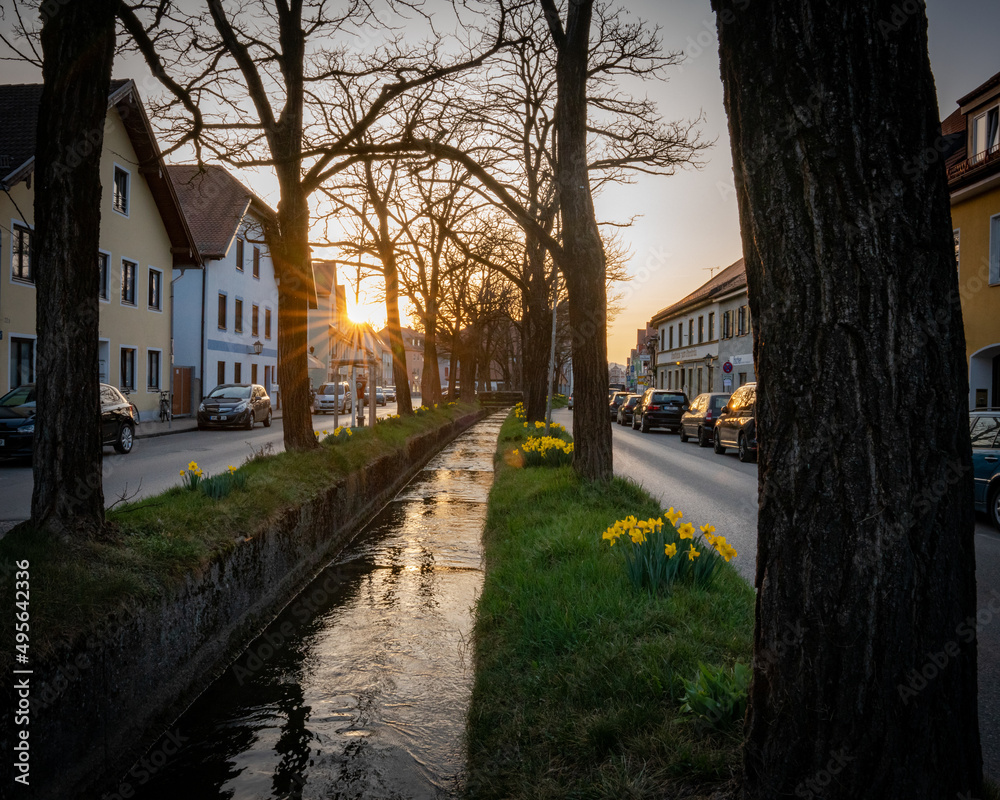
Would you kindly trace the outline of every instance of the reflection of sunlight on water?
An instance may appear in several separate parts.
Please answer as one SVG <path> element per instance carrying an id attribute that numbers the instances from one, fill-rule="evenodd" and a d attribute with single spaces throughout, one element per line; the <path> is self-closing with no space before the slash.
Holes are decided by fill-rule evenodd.
<path id="1" fill-rule="evenodd" d="M 138 799 L 175 798 L 181 785 L 186 800 L 205 798 L 440 798 L 458 794 L 463 760 L 462 737 L 471 681 L 471 661 L 468 650 L 472 611 L 482 582 L 480 538 L 484 521 L 499 423 L 491 418 L 470 430 L 442 452 L 360 533 L 358 540 L 316 578 L 175 725 L 190 743 L 134 794 Z"/>

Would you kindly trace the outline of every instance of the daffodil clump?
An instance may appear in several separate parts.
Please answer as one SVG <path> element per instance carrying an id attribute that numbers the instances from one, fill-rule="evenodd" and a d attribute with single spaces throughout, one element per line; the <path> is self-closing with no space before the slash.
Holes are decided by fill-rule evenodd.
<path id="1" fill-rule="evenodd" d="M 331 432 L 327 430 L 317 431 L 313 431 L 317 438 L 325 437 L 322 441 L 331 442 L 335 442 L 348 440 L 353 434 L 353 430 L 348 426 L 338 426 Z"/>
<path id="2" fill-rule="evenodd" d="M 512 456 L 524 466 L 547 466 L 554 467 L 572 464 L 573 452 L 573 443 L 554 436 L 541 436 L 539 437 L 529 437 L 520 449 L 515 449 Z"/>
<path id="3" fill-rule="evenodd" d="M 601 535 L 612 546 L 622 541 L 628 575 L 634 586 L 652 593 L 665 592 L 678 580 L 688 580 L 700 589 L 710 586 L 722 562 L 737 556 L 737 550 L 727 543 L 725 537 L 715 535 L 715 528 L 709 524 L 701 526 L 699 535 L 691 522 L 679 523 L 684 514 L 671 507 L 662 517 L 639 520 L 633 516 L 617 521 Z"/>
<path id="4" fill-rule="evenodd" d="M 401 419 L 401 416 L 398 414 L 391 414 L 393 415 L 388 415 L 376 418 L 376 424 L 382 424 L 394 421 Z"/>
<path id="5" fill-rule="evenodd" d="M 524 407 L 522 402 L 518 402 L 514 407 L 513 412 L 515 418 L 521 420 L 526 420 L 526 415 Z"/>
<path id="6" fill-rule="evenodd" d="M 523 428 L 530 431 L 545 430 L 545 421 L 537 421 L 533 423 L 523 422 Z M 558 423 L 552 422 L 549 426 L 549 431 L 552 432 L 566 434 L 566 427 Z"/>
<path id="7" fill-rule="evenodd" d="M 191 490 L 199 489 L 207 496 L 216 500 L 222 499 L 234 490 L 243 490 L 247 483 L 247 474 L 230 465 L 226 472 L 213 476 L 209 476 L 203 472 L 196 462 L 191 461 L 186 469 L 180 470 L 184 488 Z"/>

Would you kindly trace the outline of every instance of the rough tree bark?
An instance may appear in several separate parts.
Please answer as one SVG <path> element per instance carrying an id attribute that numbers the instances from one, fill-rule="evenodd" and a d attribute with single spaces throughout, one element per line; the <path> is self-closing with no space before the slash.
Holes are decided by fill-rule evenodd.
<path id="1" fill-rule="evenodd" d="M 557 50 L 557 77 L 558 97 L 555 115 L 557 150 L 555 176 L 562 219 L 562 249 L 553 255 L 566 280 L 572 336 L 575 389 L 574 424 L 574 469 L 589 480 L 610 481 L 613 474 L 611 429 L 607 422 L 606 394 L 608 381 L 605 255 L 597 223 L 590 186 L 587 153 L 587 86 L 590 25 L 594 0 L 569 0 L 565 28 L 561 22 L 554 0 L 540 0 Z"/>
<path id="2" fill-rule="evenodd" d="M 940 128 L 926 45 L 926 20 L 922 9 L 883 31 L 874 21 L 893 18 L 893 0 L 767 4 L 744 15 L 743 0 L 714 0 L 755 339 L 760 467 L 755 649 L 744 755 L 743 798 L 819 797 L 915 800 L 982 796 L 982 767 L 977 715 L 977 661 L 974 623 L 976 598 L 965 349 L 943 161 L 931 158 Z"/>
<path id="3" fill-rule="evenodd" d="M 63 536 L 91 536 L 100 533 L 104 523 L 98 358 L 99 310 L 96 282 L 102 187 L 100 169 L 114 48 L 117 3 L 112 0 L 71 0 L 47 15 L 41 32 L 44 86 L 39 108 L 35 170 L 35 264 L 37 340 L 37 406 L 31 524 Z"/>

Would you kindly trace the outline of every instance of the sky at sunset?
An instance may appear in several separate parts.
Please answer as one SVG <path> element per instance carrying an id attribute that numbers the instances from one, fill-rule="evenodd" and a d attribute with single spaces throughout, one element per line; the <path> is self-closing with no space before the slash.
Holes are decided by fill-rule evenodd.
<path id="1" fill-rule="evenodd" d="M 596 201 L 601 220 L 619 222 L 641 214 L 632 227 L 621 232 L 632 253 L 629 269 L 633 279 L 617 288 L 623 296 L 622 310 L 609 327 L 608 353 L 610 361 L 623 363 L 636 342 L 636 333 L 656 311 L 682 298 L 711 277 L 713 268 L 727 266 L 742 255 L 719 68 L 714 18 L 709 0 L 631 0 L 625 5 L 641 18 L 661 28 L 665 51 L 683 51 L 686 60 L 668 72 L 669 80 L 629 86 L 630 91 L 655 99 L 666 119 L 693 119 L 703 115 L 702 137 L 716 144 L 702 156 L 705 163 L 701 170 L 685 169 L 670 177 L 641 177 L 632 184 L 606 188 Z M 928 6 L 930 59 L 937 83 L 941 117 L 950 114 L 959 98 L 1000 70 L 996 40 L 1000 25 L 1000 3 L 995 0 L 930 0 Z M 362 285 L 361 302 L 369 307 L 351 311 L 354 318 L 374 318 L 378 327 L 385 316 L 375 285 Z M 240 173 L 239 177 L 273 206 L 278 200 L 275 182 L 264 173 Z M 5 83 L 40 81 L 40 76 L 29 68 L 0 61 L 0 80 Z M 115 77 L 138 76 L 128 65 L 116 64 Z M 904 18 L 913 0 L 902 0 L 895 7 Z M 873 35 L 880 35 L 880 20 L 873 20 Z M 428 0 L 428 9 L 445 0 Z M 753 13 L 753 0 L 748 0 L 748 13 Z"/>

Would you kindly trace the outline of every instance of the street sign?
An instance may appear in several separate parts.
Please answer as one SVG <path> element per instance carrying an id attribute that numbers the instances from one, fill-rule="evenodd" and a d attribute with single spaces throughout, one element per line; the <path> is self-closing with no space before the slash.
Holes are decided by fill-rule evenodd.
<path id="1" fill-rule="evenodd" d="M 723 364 L 722 368 L 725 374 L 731 373 L 733 369 L 733 365 L 729 360 Z"/>

